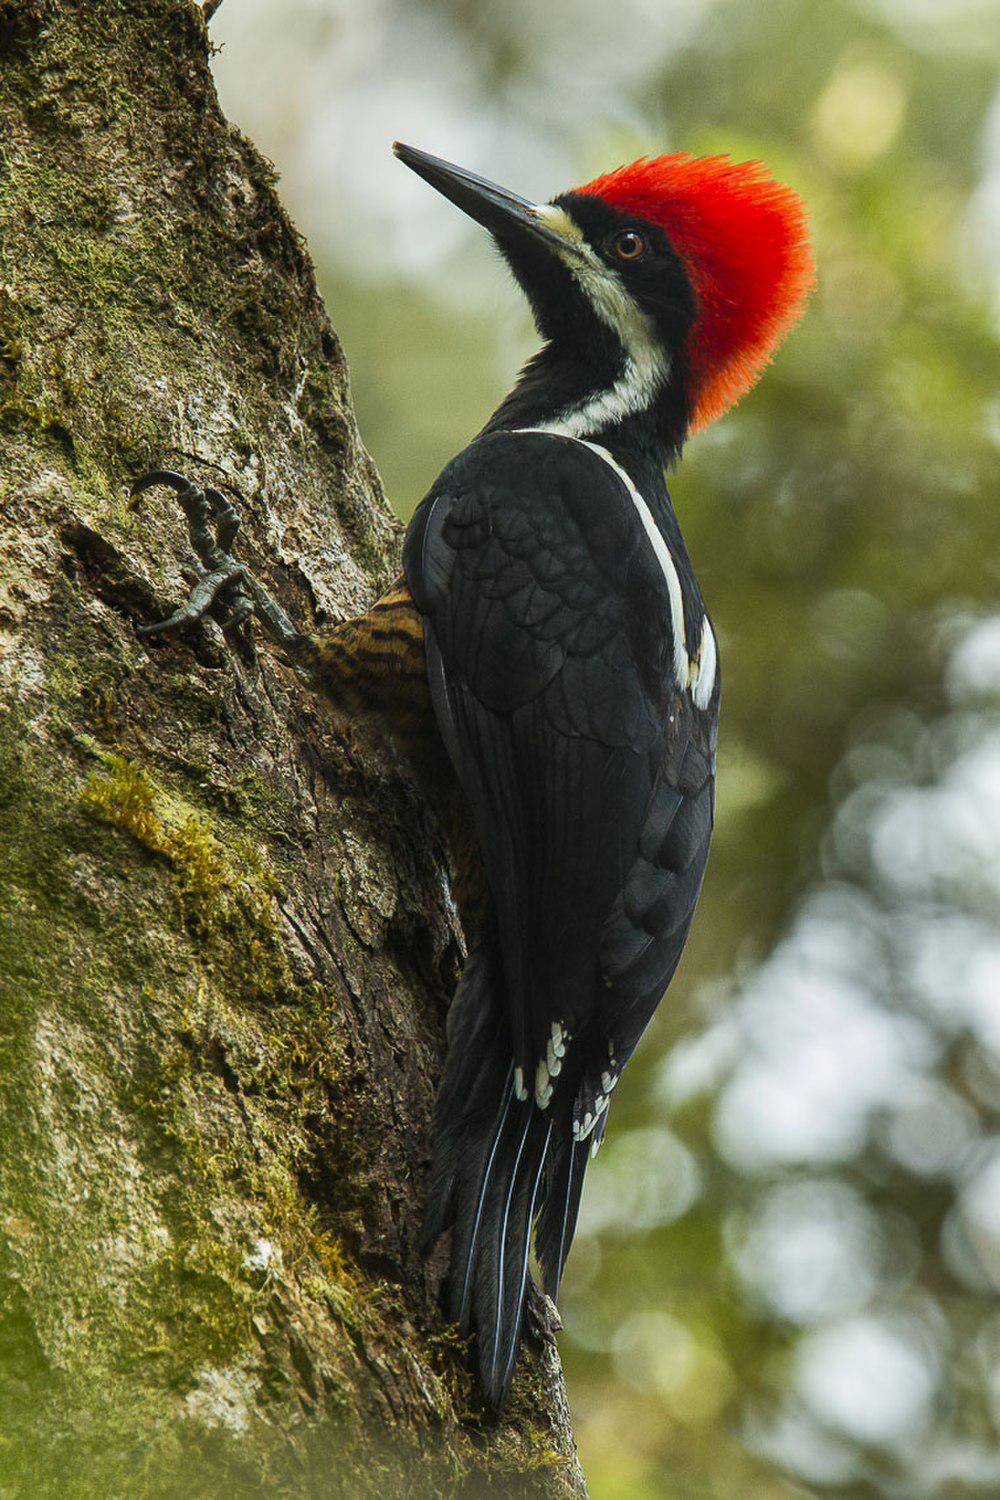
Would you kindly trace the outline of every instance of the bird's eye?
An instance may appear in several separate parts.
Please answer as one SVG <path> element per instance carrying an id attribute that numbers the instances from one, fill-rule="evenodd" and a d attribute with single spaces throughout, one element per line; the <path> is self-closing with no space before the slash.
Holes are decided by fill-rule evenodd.
<path id="1" fill-rule="evenodd" d="M 634 230 L 626 230 L 619 233 L 612 242 L 612 247 L 616 255 L 623 260 L 634 261 L 645 253 L 646 245 L 642 236 Z"/>

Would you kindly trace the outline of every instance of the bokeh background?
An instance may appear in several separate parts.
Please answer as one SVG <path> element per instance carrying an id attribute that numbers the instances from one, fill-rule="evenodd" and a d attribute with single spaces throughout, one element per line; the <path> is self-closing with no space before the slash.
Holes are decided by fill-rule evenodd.
<path id="1" fill-rule="evenodd" d="M 485 237 L 389 156 L 395 135 L 543 198 L 640 153 L 683 148 L 763 158 L 810 203 L 820 277 L 811 309 L 758 390 L 690 446 L 671 486 L 722 646 L 724 696 L 717 838 L 694 935 L 674 987 L 614 1100 L 608 1144 L 592 1170 L 563 1298 L 564 1356 L 582 1457 L 595 1500 L 647 1497 L 1000 1496 L 1000 621 L 997 526 L 1000 461 L 1000 7 L 968 0 L 578 0 L 227 0 L 212 25 L 224 106 L 275 162 L 349 357 L 360 424 L 400 514 L 407 517 L 443 463 L 476 432 L 534 343 L 522 302 Z"/>

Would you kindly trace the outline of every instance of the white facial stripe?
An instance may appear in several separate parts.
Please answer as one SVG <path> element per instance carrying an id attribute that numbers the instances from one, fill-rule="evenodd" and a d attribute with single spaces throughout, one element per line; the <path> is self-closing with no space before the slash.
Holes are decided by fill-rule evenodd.
<path id="1" fill-rule="evenodd" d="M 569 213 L 554 204 L 542 203 L 534 206 L 534 212 L 547 226 L 563 237 L 570 243 L 576 245 L 582 244 L 584 239 L 583 232 Z"/>
<path id="2" fill-rule="evenodd" d="M 717 649 L 714 634 L 707 617 L 703 617 L 701 638 L 696 657 L 692 660 L 687 651 L 683 597 L 678 573 L 668 546 L 653 517 L 648 505 L 628 474 L 606 448 L 580 438 L 573 438 L 608 464 L 620 479 L 628 492 L 667 584 L 673 641 L 674 678 L 679 689 L 691 691 L 692 700 L 699 709 L 706 709 L 711 699 L 717 667 Z M 519 432 L 572 436 L 568 434 L 554 434 L 550 425 L 515 430 Z"/>
<path id="3" fill-rule="evenodd" d="M 650 406 L 669 374 L 669 362 L 650 319 L 637 305 L 614 270 L 607 266 L 585 240 L 581 229 L 566 210 L 552 205 L 538 205 L 535 212 L 567 242 L 566 254 L 556 250 L 582 290 L 598 318 L 617 335 L 625 352 L 624 370 L 612 386 L 574 408 L 570 408 L 538 429 L 581 439 Z"/>

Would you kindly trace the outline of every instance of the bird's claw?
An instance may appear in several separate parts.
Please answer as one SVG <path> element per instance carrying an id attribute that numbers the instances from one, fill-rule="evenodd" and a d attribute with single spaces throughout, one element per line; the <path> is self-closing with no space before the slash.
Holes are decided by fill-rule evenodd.
<path id="1" fill-rule="evenodd" d="M 243 621 L 254 611 L 255 601 L 247 585 L 247 569 L 231 555 L 240 527 L 239 516 L 225 494 L 211 487 L 201 489 L 192 481 L 172 470 L 154 469 L 139 476 L 130 487 L 129 509 L 137 509 L 143 492 L 160 485 L 173 489 L 187 521 L 190 541 L 195 553 L 193 586 L 187 602 L 165 620 L 137 628 L 142 637 L 171 632 L 203 618 L 219 599 L 229 607 L 225 623 L 228 628 Z"/>

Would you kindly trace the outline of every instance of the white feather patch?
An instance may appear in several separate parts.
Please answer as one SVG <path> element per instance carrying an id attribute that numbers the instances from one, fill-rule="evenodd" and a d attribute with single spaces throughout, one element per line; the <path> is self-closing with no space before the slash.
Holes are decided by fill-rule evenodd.
<path id="1" fill-rule="evenodd" d="M 697 658 L 693 666 L 692 700 L 697 707 L 703 710 L 707 708 L 711 699 L 717 670 L 717 648 L 713 630 L 707 616 L 703 620 L 701 640 Z"/>
<path id="2" fill-rule="evenodd" d="M 550 1079 L 546 1061 L 542 1058 L 537 1065 L 535 1084 L 535 1099 L 539 1108 L 543 1110 L 549 1105 L 553 1092 L 553 1085 Z"/>

